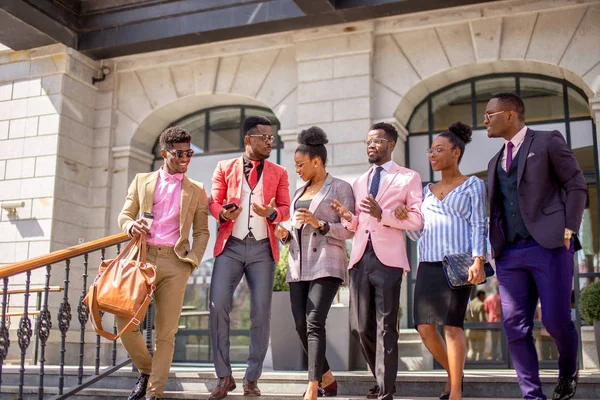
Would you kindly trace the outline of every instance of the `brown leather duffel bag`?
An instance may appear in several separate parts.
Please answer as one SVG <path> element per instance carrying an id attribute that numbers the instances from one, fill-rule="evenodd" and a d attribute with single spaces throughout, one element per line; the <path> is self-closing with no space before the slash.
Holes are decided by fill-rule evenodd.
<path id="1" fill-rule="evenodd" d="M 156 267 L 146 262 L 146 235 L 142 234 L 139 238 L 133 238 L 115 259 L 102 261 L 99 267 L 98 274 L 83 301 L 88 307 L 91 313 L 91 322 L 94 329 L 97 334 L 110 340 L 115 340 L 125 333 L 131 331 L 143 321 L 152 298 L 155 287 Z M 105 331 L 102 326 L 100 311 L 109 313 L 129 319 L 128 324 L 117 334 Z M 133 260 L 135 253 L 134 247 L 137 242 L 137 258 Z M 123 254 L 128 254 L 127 258 L 123 259 Z"/>

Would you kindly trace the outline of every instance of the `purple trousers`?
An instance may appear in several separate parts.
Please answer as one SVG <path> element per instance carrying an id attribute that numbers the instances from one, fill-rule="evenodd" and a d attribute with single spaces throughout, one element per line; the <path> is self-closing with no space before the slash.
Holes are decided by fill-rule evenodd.
<path id="1" fill-rule="evenodd" d="M 524 399 L 545 399 L 539 375 L 539 364 L 532 333 L 534 324 L 534 315 L 539 297 L 542 313 L 542 323 L 555 342 L 559 353 L 559 375 L 572 376 L 577 370 L 578 335 L 574 324 L 571 319 L 570 305 L 574 267 L 574 251 L 572 243 L 569 251 L 563 246 L 553 249 L 542 248 L 532 237 L 507 244 L 500 256 L 496 260 L 497 275 L 504 319 L 504 327 L 507 335 L 510 351 Z"/>

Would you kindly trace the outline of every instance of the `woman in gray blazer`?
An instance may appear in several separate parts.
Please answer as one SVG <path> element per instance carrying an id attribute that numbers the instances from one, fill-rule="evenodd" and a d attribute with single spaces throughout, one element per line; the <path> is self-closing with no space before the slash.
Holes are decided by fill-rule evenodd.
<path id="1" fill-rule="evenodd" d="M 309 384 L 303 398 L 307 400 L 313 400 L 320 396 L 335 396 L 337 392 L 337 384 L 325 357 L 326 343 L 325 323 L 331 305 L 340 285 L 346 282 L 348 261 L 344 240 L 352 238 L 353 234 L 342 226 L 340 218 L 331 208 L 332 201 L 337 198 L 349 211 L 354 212 L 354 198 L 351 185 L 328 174 L 325 168 L 327 160 L 327 151 L 325 145 L 328 141 L 325 131 L 315 126 L 301 132 L 298 137 L 299 144 L 294 157 L 297 175 L 307 183 L 296 191 L 292 205 L 294 210 L 291 230 L 278 226 L 275 232 L 276 236 L 285 243 L 290 243 L 289 266 L 286 280 L 290 287 L 291 306 L 297 331 L 308 358 Z"/>

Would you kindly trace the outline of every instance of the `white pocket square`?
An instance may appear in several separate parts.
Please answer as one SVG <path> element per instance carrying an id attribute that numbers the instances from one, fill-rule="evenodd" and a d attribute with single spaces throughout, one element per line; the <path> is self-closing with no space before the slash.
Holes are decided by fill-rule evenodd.
<path id="1" fill-rule="evenodd" d="M 536 155 L 535 154 L 535 153 L 532 152 L 528 154 L 527 158 L 529 158 Z"/>

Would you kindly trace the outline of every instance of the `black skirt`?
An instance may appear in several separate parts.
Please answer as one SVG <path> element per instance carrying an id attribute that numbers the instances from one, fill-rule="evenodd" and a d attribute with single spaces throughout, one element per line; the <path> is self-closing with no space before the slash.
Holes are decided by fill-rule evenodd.
<path id="1" fill-rule="evenodd" d="M 463 328 L 465 314 L 471 291 L 470 287 L 455 289 L 450 288 L 446 279 L 441 262 L 420 262 L 418 268 L 415 288 L 414 301 L 414 323 L 415 327 L 420 324 L 446 325 Z"/>

